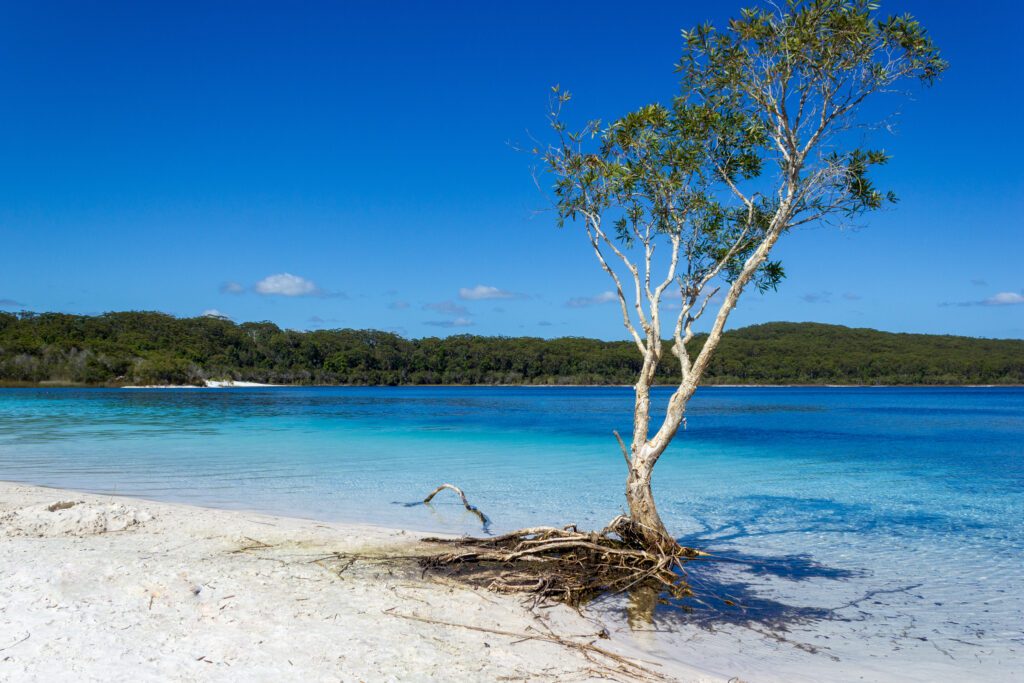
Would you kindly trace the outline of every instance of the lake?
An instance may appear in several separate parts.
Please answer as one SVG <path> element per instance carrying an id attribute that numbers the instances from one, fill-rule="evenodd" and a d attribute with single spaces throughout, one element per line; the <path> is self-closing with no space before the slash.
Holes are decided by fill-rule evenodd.
<path id="1" fill-rule="evenodd" d="M 692 566 L 691 579 L 699 597 L 686 611 L 664 610 L 655 623 L 663 632 L 634 633 L 652 649 L 700 666 L 754 680 L 1003 680 L 1021 674 L 1024 646 L 1024 388 L 718 388 L 699 389 L 688 412 L 688 423 L 656 468 L 654 487 L 666 525 L 684 541 L 722 559 Z M 495 532 L 539 523 L 599 528 L 622 510 L 625 469 L 611 430 L 629 431 L 633 399 L 629 388 L 418 387 L 414 388 L 289 388 L 145 390 L 0 389 L 0 479 L 211 506 L 450 533 L 480 533 L 479 523 L 445 491 L 432 507 L 405 507 L 443 482 L 455 483 L 492 519 Z M 663 404 L 668 389 L 654 392 Z M 617 610 L 613 600 L 599 609 Z"/>

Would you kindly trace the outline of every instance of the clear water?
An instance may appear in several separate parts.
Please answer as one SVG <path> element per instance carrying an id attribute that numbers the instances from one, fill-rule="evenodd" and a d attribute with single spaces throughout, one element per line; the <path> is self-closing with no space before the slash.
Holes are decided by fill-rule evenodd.
<path id="1" fill-rule="evenodd" d="M 685 541 L 729 560 L 692 567 L 691 578 L 703 598 L 689 614 L 661 613 L 654 632 L 630 635 L 648 649 L 744 680 L 1009 680 L 1024 675 L 1024 392 L 1016 388 L 710 388 L 699 390 L 689 410 L 689 425 L 657 466 L 655 489 L 667 525 Z M 455 482 L 493 519 L 495 532 L 524 525 L 576 523 L 597 528 L 621 511 L 624 465 L 610 431 L 628 432 L 632 392 L 623 388 L 275 388 L 214 390 L 0 390 L 0 479 L 330 520 L 361 521 L 433 531 L 478 533 L 477 521 L 450 498 L 430 508 L 395 504 L 417 500 L 441 481 Z"/>

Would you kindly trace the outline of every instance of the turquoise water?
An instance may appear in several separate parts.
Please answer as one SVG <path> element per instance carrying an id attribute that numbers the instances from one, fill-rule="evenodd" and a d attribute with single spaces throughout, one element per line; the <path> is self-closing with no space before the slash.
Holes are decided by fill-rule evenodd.
<path id="1" fill-rule="evenodd" d="M 659 464 L 654 485 L 666 524 L 685 541 L 729 560 L 692 569 L 692 579 L 706 598 L 684 617 L 663 616 L 679 638 L 653 637 L 649 647 L 748 680 L 809 680 L 976 680 L 1021 674 L 1024 635 L 1024 390 L 1013 388 L 707 388 L 697 392 L 687 426 Z M 444 480 L 458 484 L 493 521 L 495 532 L 524 525 L 576 523 L 597 528 L 621 511 L 624 465 L 610 431 L 630 429 L 631 391 L 623 388 L 466 388 L 291 388 L 202 390 L 0 389 L 0 479 L 338 521 L 361 521 L 433 531 L 479 533 L 478 523 L 450 498 L 430 507 L 404 507 Z M 731 598 L 741 606 L 728 610 L 718 598 Z"/>

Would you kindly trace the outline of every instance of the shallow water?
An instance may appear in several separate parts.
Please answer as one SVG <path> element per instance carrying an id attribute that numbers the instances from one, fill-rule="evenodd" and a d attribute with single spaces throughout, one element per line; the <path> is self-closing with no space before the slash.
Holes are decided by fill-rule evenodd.
<path id="1" fill-rule="evenodd" d="M 701 388 L 691 405 L 687 428 L 659 463 L 654 484 L 666 524 L 685 541 L 729 560 L 691 566 L 690 577 L 702 598 L 688 613 L 662 611 L 654 626 L 662 631 L 632 635 L 652 650 L 744 680 L 1006 680 L 1022 675 L 1024 604 L 1024 389 L 1004 388 Z M 0 389 L 0 479 L 332 520 L 361 521 L 433 531 L 480 532 L 476 520 L 444 493 L 433 507 L 404 507 L 443 481 L 455 482 L 493 519 L 495 532 L 524 525 L 577 523 L 582 527 L 600 527 L 621 510 L 625 467 L 610 431 L 630 429 L 631 391 L 623 388 L 294 388 L 203 390 Z"/>

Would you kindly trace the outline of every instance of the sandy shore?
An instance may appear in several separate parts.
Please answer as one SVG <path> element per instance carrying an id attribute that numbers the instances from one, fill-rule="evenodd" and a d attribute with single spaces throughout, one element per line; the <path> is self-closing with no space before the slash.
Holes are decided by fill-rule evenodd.
<path id="1" fill-rule="evenodd" d="M 423 548 L 415 534 L 368 526 L 342 525 L 87 494 L 0 482 L 0 680 L 101 681 L 400 681 L 639 680 L 637 671 L 597 652 L 550 640 L 553 634 L 571 643 L 590 644 L 629 659 L 666 680 L 712 682 L 726 679 L 653 658 L 619 635 L 596 637 L 605 626 L 564 607 L 530 610 L 517 598 L 463 588 L 421 575 L 412 561 L 352 560 L 348 552 L 373 557 L 412 555 Z"/>

